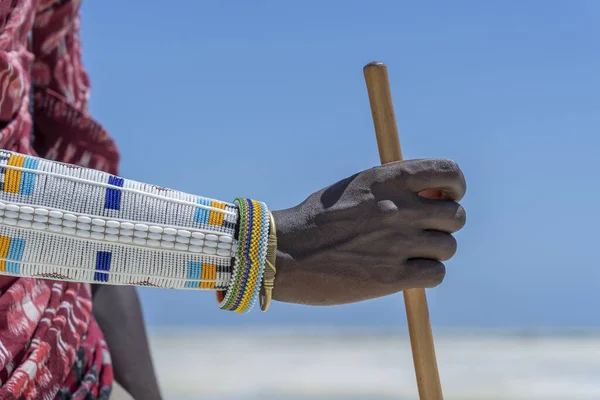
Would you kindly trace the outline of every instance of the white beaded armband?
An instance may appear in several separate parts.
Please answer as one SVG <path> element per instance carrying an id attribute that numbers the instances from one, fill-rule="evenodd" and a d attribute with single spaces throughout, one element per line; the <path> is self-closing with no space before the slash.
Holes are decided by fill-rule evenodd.
<path id="1" fill-rule="evenodd" d="M 231 204 L 117 177 L 107 173 L 0 150 L 0 275 L 6 275 L 85 282 L 158 287 L 181 289 L 226 289 L 229 285 L 233 259 L 238 251 L 235 236 L 238 219 L 238 208 Z"/>

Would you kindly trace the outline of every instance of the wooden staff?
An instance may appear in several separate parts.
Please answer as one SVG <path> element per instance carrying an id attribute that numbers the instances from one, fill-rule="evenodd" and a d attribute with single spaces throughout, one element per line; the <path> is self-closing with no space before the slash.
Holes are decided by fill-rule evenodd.
<path id="1" fill-rule="evenodd" d="M 416 376 L 420 400 L 442 400 L 443 398 L 436 358 L 425 289 L 418 288 L 403 291 Z M 379 62 L 373 62 L 366 65 L 363 70 L 366 82 L 379 150 L 381 164 L 402 160 L 402 154 L 392 101 L 386 65 Z"/>

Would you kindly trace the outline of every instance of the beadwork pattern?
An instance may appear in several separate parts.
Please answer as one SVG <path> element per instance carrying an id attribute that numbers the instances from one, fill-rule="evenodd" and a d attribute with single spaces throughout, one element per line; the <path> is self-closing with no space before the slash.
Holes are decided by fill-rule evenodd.
<path id="1" fill-rule="evenodd" d="M 239 206 L 240 227 L 237 256 L 235 260 L 230 283 L 226 291 L 217 291 L 217 298 L 220 308 L 240 313 L 249 312 L 257 301 L 265 265 L 270 220 L 268 208 L 264 203 L 248 199 L 236 199 L 235 203 Z"/>
<path id="2" fill-rule="evenodd" d="M 235 205 L 129 180 L 102 172 L 0 150 L 0 274 L 88 282 L 151 286 L 184 289 L 226 289 L 230 280 L 232 259 L 238 251 L 238 242 L 234 237 L 239 211 Z"/>

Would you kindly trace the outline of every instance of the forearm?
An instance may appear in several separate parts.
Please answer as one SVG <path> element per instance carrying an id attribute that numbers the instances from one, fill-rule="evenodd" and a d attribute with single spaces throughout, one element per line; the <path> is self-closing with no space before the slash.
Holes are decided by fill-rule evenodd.
<path id="1" fill-rule="evenodd" d="M 65 165 L 2 151 L 0 158 L 4 181 L 0 197 L 3 219 L 0 228 L 3 237 L 19 239 L 0 248 L 0 262 L 5 261 L 4 273 L 10 275 L 110 284 L 148 286 L 182 289 L 225 289 L 230 279 L 232 261 L 237 245 L 235 234 L 238 216 L 237 208 L 230 204 L 119 178 L 102 172 Z"/>
<path id="2" fill-rule="evenodd" d="M 124 286 L 98 285 L 94 286 L 93 311 L 96 320 L 101 328 L 110 351 L 116 380 L 136 399 L 142 399 L 153 400 L 161 398 L 156 378 L 144 325 L 142 312 L 136 288 Z"/>

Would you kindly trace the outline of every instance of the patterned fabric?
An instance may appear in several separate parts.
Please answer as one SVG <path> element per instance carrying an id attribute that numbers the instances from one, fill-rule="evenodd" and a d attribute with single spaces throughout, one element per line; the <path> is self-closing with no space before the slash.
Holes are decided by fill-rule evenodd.
<path id="1" fill-rule="evenodd" d="M 71 0 L 0 0 L 0 148 L 94 168 L 116 174 L 119 157 L 115 146 L 105 130 L 88 115 L 89 82 L 81 63 L 78 15 L 81 1 Z M 91 293 L 89 284 L 7 277 L 0 277 L 0 399 L 32 398 L 51 399 L 55 397 L 82 399 L 107 398 L 112 382 L 112 366 L 102 335 L 91 314 Z M 12 173 L 2 177 L 8 193 L 19 193 L 24 196 L 36 191 L 31 174 L 22 174 L 19 182 Z M 7 246 L 11 255 L 19 256 L 23 243 L 18 240 Z M 5 268 L 16 270 L 16 263 L 6 263 Z M 27 169 L 38 167 L 28 164 Z M 33 92 L 33 104 L 29 99 Z"/>
<path id="2" fill-rule="evenodd" d="M 0 273 L 18 276 L 36 277 L 83 282 L 149 286 L 182 289 L 226 289 L 230 279 L 232 261 L 239 245 L 234 238 L 238 216 L 237 206 L 129 180 L 103 172 L 45 160 L 6 151 L 0 149 Z"/>
<path id="3" fill-rule="evenodd" d="M 80 21 L 79 14 L 81 0 L 18 0 L 17 2 L 37 7 L 32 32 L 31 48 L 34 58 L 31 74 L 34 96 L 34 126 L 35 130 L 34 145 L 35 149 L 43 158 L 83 166 L 116 174 L 119 158 L 115 144 L 104 128 L 90 117 L 87 106 L 90 93 L 90 83 L 86 72 L 82 65 L 79 32 Z M 0 147 L 23 153 L 19 149 L 4 147 L 0 142 Z"/>
<path id="4" fill-rule="evenodd" d="M 17 279 L 0 297 L 0 370 L 0 399 L 51 399 L 56 396 L 63 399 L 80 399 L 109 398 L 113 377 L 109 353 L 103 340 L 101 332 L 91 315 L 90 286 L 84 284 L 28 279 Z"/>

